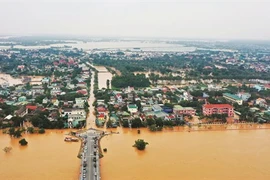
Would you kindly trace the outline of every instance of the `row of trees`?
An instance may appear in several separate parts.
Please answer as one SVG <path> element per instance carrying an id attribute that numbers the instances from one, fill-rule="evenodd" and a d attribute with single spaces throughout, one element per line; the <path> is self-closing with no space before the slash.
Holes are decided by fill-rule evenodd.
<path id="1" fill-rule="evenodd" d="M 45 133 L 45 129 L 44 128 L 36 129 L 36 130 L 32 127 L 27 127 L 27 129 L 23 128 L 17 128 L 17 129 L 13 127 L 9 128 L 7 132 L 10 136 L 15 138 L 19 138 L 21 137 L 23 132 L 27 132 L 31 134 L 36 133 L 43 134 Z"/>
<path id="2" fill-rule="evenodd" d="M 144 121 L 140 121 L 142 120 L 139 118 L 135 118 L 129 121 L 127 120 L 122 120 L 121 123 L 123 127 L 128 127 L 131 125 L 132 128 L 148 127 L 151 131 L 160 131 L 164 128 L 162 127 L 182 126 L 185 124 L 185 121 L 179 119 L 173 120 L 164 120 L 160 118 L 148 118 Z"/>

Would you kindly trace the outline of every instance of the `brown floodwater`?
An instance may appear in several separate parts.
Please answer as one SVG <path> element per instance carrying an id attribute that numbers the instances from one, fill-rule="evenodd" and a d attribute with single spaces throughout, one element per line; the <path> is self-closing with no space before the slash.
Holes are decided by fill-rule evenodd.
<path id="1" fill-rule="evenodd" d="M 223 131 L 224 127 L 215 127 L 209 131 L 193 131 L 189 132 L 180 128 L 178 132 L 174 132 L 170 130 L 166 130 L 163 132 L 150 132 L 146 129 L 141 129 L 141 134 L 137 134 L 137 129 L 116 129 L 121 133 L 107 136 L 103 138 L 101 142 L 102 148 L 107 148 L 108 151 L 101 160 L 101 172 L 102 180 L 177 180 L 181 179 L 186 180 L 252 180 L 256 179 L 261 180 L 270 180 L 270 130 L 265 129 L 251 130 L 229 130 Z M 139 138 L 144 139 L 149 144 L 144 151 L 139 151 L 132 147 L 133 143 Z M 251 128 L 249 125 L 242 128 Z"/>
<path id="2" fill-rule="evenodd" d="M 101 172 L 102 180 L 177 180 L 181 179 L 188 180 L 270 180 L 270 131 L 263 126 L 259 129 L 255 130 L 224 130 L 224 126 L 213 126 L 209 131 L 208 127 L 201 127 L 201 131 L 196 131 L 196 128 L 192 128 L 189 133 L 189 128 L 175 128 L 174 131 L 166 129 L 162 132 L 151 132 L 146 129 L 141 129 L 141 134 L 138 134 L 136 129 L 113 129 L 113 131 L 119 131 L 121 134 L 115 134 L 104 137 L 101 142 L 102 148 L 107 148 L 108 151 L 101 160 Z M 0 133 L 0 180 L 77 180 L 79 174 L 80 160 L 76 157 L 79 149 L 80 143 L 69 143 L 63 141 L 65 134 L 70 131 L 52 130 L 42 135 L 37 134 L 31 135 L 22 135 L 29 143 L 27 147 L 21 147 L 18 142 L 20 140 L 11 138 L 7 135 Z M 133 143 L 139 138 L 143 139 L 149 143 L 144 151 L 139 151 L 132 147 Z M 11 152 L 5 153 L 2 149 L 7 146 L 11 146 L 13 148 Z M 241 125 L 243 129 L 256 128 L 248 125 Z M 236 129 L 233 126 L 226 129 Z"/>
<path id="3" fill-rule="evenodd" d="M 0 132 L 0 180 L 69 180 L 78 180 L 80 161 L 77 156 L 79 150 L 80 144 L 79 142 L 64 142 L 65 134 L 70 131 L 52 130 L 47 130 L 45 134 L 23 134 L 23 138 L 24 138 L 28 141 L 28 145 L 25 147 L 21 147 L 18 142 L 20 139 L 11 138 L 7 135 Z M 2 150 L 8 146 L 13 147 L 10 153 L 6 153 Z"/>

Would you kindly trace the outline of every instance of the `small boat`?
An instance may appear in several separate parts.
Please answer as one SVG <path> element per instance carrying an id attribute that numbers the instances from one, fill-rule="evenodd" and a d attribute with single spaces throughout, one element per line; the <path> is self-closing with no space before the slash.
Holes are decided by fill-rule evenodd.
<path id="1" fill-rule="evenodd" d="M 64 141 L 69 142 L 77 142 L 80 141 L 76 138 L 69 137 L 65 137 Z"/>

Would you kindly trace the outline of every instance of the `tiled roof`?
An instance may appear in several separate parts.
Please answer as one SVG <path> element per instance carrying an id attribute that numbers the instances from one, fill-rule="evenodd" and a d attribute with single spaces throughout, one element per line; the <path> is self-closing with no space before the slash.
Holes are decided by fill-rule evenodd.
<path id="1" fill-rule="evenodd" d="M 229 104 L 206 104 L 202 107 L 207 108 L 234 108 Z"/>
<path id="2" fill-rule="evenodd" d="M 37 108 L 37 106 L 35 106 L 27 105 L 26 108 L 32 110 L 36 110 Z"/>

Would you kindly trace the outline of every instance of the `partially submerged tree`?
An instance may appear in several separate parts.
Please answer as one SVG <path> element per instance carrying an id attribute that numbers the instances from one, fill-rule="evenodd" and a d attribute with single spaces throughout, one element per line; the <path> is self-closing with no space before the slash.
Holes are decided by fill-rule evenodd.
<path id="1" fill-rule="evenodd" d="M 12 147 L 6 147 L 2 150 L 5 151 L 7 153 L 11 151 L 12 149 Z"/>
<path id="2" fill-rule="evenodd" d="M 34 128 L 32 127 L 27 127 L 27 132 L 30 132 L 28 133 L 33 134 L 34 132 Z"/>
<path id="3" fill-rule="evenodd" d="M 147 145 L 150 143 L 146 142 L 142 139 L 137 139 L 139 140 L 136 140 L 134 145 L 132 146 L 135 147 L 139 150 L 144 150 L 146 146 Z"/>
<path id="4" fill-rule="evenodd" d="M 45 133 L 45 129 L 44 128 L 40 128 L 42 129 L 39 129 L 38 133 L 39 131 L 39 134 L 44 134 Z"/>
<path id="5" fill-rule="evenodd" d="M 22 139 L 19 141 L 20 145 L 25 146 L 29 143 L 24 139 Z"/>

